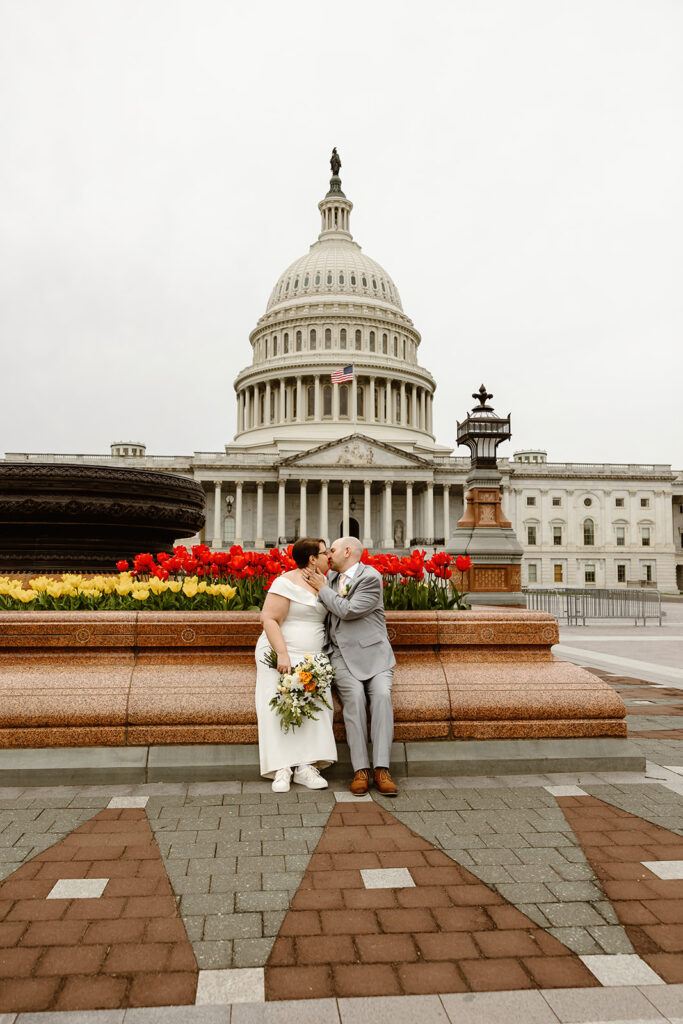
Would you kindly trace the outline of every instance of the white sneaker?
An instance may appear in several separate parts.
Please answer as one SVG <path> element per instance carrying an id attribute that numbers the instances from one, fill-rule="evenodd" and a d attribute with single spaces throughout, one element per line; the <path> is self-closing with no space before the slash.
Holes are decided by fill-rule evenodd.
<path id="1" fill-rule="evenodd" d="M 310 789 L 324 789 L 328 787 L 327 782 L 316 768 L 309 764 L 297 766 L 294 771 L 293 781 Z"/>
<path id="2" fill-rule="evenodd" d="M 290 782 L 292 775 L 292 770 L 288 767 L 284 767 L 277 771 L 272 783 L 272 792 L 288 792 L 290 789 Z"/>

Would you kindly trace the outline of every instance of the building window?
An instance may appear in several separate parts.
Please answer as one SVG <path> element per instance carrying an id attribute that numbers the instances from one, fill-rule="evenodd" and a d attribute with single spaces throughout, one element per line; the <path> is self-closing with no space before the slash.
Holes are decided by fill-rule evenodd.
<path id="1" fill-rule="evenodd" d="M 394 336 L 393 341 L 393 355 L 396 356 L 398 355 L 398 340 L 397 336 Z"/>
<path id="2" fill-rule="evenodd" d="M 583 502 L 586 507 L 590 507 L 592 504 L 592 498 L 588 497 L 586 497 Z"/>
<path id="3" fill-rule="evenodd" d="M 364 388 L 359 386 L 357 389 L 357 416 L 363 419 L 364 415 L 364 396 L 365 398 Z"/>
<path id="4" fill-rule="evenodd" d="M 341 385 L 339 392 L 340 416 L 348 417 L 349 413 L 349 404 L 348 385 Z"/>
<path id="5" fill-rule="evenodd" d="M 622 583 L 626 583 L 626 564 L 621 563 L 617 565 L 617 582 Z"/>
<path id="6" fill-rule="evenodd" d="M 536 504 L 536 497 L 534 496 L 527 496 L 526 499 L 526 505 L 529 506 L 535 506 Z"/>
<path id="7" fill-rule="evenodd" d="M 595 565 L 584 565 L 584 580 L 586 584 L 593 584 L 596 582 Z"/>
<path id="8" fill-rule="evenodd" d="M 347 345 L 347 332 L 345 328 L 340 329 L 340 349 L 346 349 Z"/>
<path id="9" fill-rule="evenodd" d="M 311 329 L 309 337 L 309 346 L 310 350 L 315 350 L 317 342 L 316 333 L 315 329 Z"/>
<path id="10" fill-rule="evenodd" d="M 271 389 L 270 398 L 270 421 L 273 422 L 275 421 L 275 391 Z"/>
<path id="11" fill-rule="evenodd" d="M 260 425 L 263 425 L 265 421 L 265 393 L 260 390 L 259 395 L 258 405 L 259 411 L 258 416 Z"/>
<path id="12" fill-rule="evenodd" d="M 223 538 L 224 542 L 231 544 L 235 539 L 235 521 L 232 515 L 225 517 L 224 522 Z"/>
<path id="13" fill-rule="evenodd" d="M 395 418 L 394 423 L 401 423 L 401 394 L 398 390 L 394 392 L 395 398 Z"/>
<path id="14" fill-rule="evenodd" d="M 304 288 L 308 288 L 309 284 L 309 275 L 306 275 L 304 281 Z"/>
<path id="15" fill-rule="evenodd" d="M 625 546 L 625 527 L 621 526 L 616 526 L 616 546 Z"/>
<path id="16" fill-rule="evenodd" d="M 645 526 L 641 528 L 641 542 L 642 546 L 650 546 L 650 527 Z"/>
<path id="17" fill-rule="evenodd" d="M 376 349 L 376 336 L 374 331 L 370 331 L 369 336 L 369 350 L 374 353 Z"/>
<path id="18" fill-rule="evenodd" d="M 298 389 L 294 388 L 292 391 L 291 406 L 291 418 L 296 420 L 298 413 Z"/>
<path id="19" fill-rule="evenodd" d="M 537 565 L 532 563 L 528 565 L 527 571 L 528 583 L 538 583 L 538 569 Z"/>
<path id="20" fill-rule="evenodd" d="M 325 385 L 323 389 L 323 416 L 328 417 L 332 415 L 332 390 L 331 385 Z"/>
<path id="21" fill-rule="evenodd" d="M 289 335 L 286 331 L 283 336 L 283 353 L 289 353 Z"/>
<path id="22" fill-rule="evenodd" d="M 332 284 L 332 273 L 330 272 L 328 272 L 327 277 L 327 284 L 330 285 Z"/>
<path id="23" fill-rule="evenodd" d="M 356 286 L 356 278 L 355 274 L 352 273 L 350 277 L 350 281 L 352 286 Z"/>
<path id="24" fill-rule="evenodd" d="M 319 286 L 320 284 L 320 273 L 318 272 L 315 277 L 315 285 Z"/>
<path id="25" fill-rule="evenodd" d="M 344 285 L 344 274 L 341 272 L 340 271 L 338 280 L 340 285 Z"/>
<path id="26" fill-rule="evenodd" d="M 362 346 L 362 336 L 360 330 L 355 330 L 355 347 L 357 351 L 360 351 Z"/>
<path id="27" fill-rule="evenodd" d="M 563 582 L 563 568 L 562 564 L 555 563 L 553 566 L 553 578 L 554 582 L 558 583 Z"/>
<path id="28" fill-rule="evenodd" d="M 275 357 L 278 353 L 278 340 L 277 336 L 273 336 L 273 354 Z"/>
<path id="29" fill-rule="evenodd" d="M 405 362 L 406 359 L 406 340 L 404 337 L 402 340 L 402 357 Z"/>
<path id="30" fill-rule="evenodd" d="M 623 508 L 625 504 L 625 499 L 622 497 L 617 497 L 615 500 L 615 506 L 618 507 Z"/>
<path id="31" fill-rule="evenodd" d="M 296 332 L 296 351 L 299 352 L 302 350 L 302 333 L 300 330 Z"/>
<path id="32" fill-rule="evenodd" d="M 562 538 L 562 526 L 556 524 L 553 528 L 553 544 L 556 546 L 561 546 L 563 541 Z"/>
<path id="33" fill-rule="evenodd" d="M 367 288 L 367 279 L 365 275 L 363 275 L 362 278 L 362 286 L 365 288 Z"/>
<path id="34" fill-rule="evenodd" d="M 557 497 L 556 496 L 552 497 L 552 506 L 555 507 L 561 507 L 562 501 L 561 497 Z"/>
<path id="35" fill-rule="evenodd" d="M 537 545 L 537 529 L 535 525 L 528 525 L 527 528 L 527 541 L 528 545 Z"/>
<path id="36" fill-rule="evenodd" d="M 388 336 L 385 332 L 382 337 L 382 350 L 383 354 L 388 354 Z"/>
<path id="37" fill-rule="evenodd" d="M 331 349 L 332 345 L 332 338 L 331 329 L 327 328 L 324 334 L 324 346 L 326 350 Z"/>
<path id="38" fill-rule="evenodd" d="M 650 503 L 650 502 L 649 498 L 641 498 L 640 501 L 640 506 L 641 508 L 645 508 L 649 507 Z"/>
<path id="39" fill-rule="evenodd" d="M 583 527 L 583 543 L 587 546 L 593 546 L 595 542 L 595 538 L 594 523 L 591 518 L 584 520 Z"/>

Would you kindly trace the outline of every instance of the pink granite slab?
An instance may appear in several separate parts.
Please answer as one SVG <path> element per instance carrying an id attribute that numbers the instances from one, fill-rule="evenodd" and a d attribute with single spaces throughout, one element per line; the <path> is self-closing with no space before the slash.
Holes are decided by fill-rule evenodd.
<path id="1" fill-rule="evenodd" d="M 0 649 L 71 647 L 76 649 L 98 647 L 130 647 L 135 643 L 137 612 L 115 612 L 13 611 L 0 613 Z"/>

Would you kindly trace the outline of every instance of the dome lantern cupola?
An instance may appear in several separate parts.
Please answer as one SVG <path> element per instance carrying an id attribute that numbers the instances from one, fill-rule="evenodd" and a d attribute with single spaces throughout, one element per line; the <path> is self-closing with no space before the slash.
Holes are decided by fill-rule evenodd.
<path id="1" fill-rule="evenodd" d="M 341 162 L 335 146 L 332 152 L 330 163 L 332 171 L 332 176 L 330 180 L 330 188 L 326 196 L 318 205 L 321 215 L 321 231 L 318 237 L 320 241 L 337 238 L 351 240 L 352 236 L 349 229 L 350 213 L 353 207 L 353 203 L 347 199 L 341 188 L 341 180 L 338 173 L 341 166 Z"/>

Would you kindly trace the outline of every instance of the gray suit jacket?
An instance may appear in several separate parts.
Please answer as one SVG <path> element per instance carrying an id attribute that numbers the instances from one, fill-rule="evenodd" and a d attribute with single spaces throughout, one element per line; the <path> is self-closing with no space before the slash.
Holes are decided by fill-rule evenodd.
<path id="1" fill-rule="evenodd" d="M 381 574 L 370 566 L 362 564 L 356 571 L 350 582 L 348 592 L 342 597 L 336 592 L 339 573 L 329 572 L 327 583 L 318 593 L 318 598 L 328 610 L 328 627 L 329 637 L 327 654 L 339 653 L 350 671 L 357 679 L 366 680 L 395 666 L 394 654 L 388 638 L 383 601 L 383 587 Z"/>

